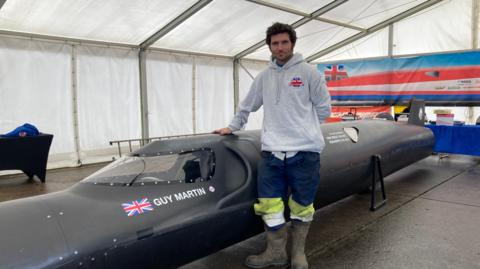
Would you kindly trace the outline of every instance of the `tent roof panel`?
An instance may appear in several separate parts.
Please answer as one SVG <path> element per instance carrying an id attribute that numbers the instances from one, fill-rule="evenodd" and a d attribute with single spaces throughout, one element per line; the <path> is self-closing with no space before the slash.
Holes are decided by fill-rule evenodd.
<path id="1" fill-rule="evenodd" d="M 297 29 L 298 41 L 297 39 L 296 49 L 300 51 L 304 56 L 308 56 L 332 45 L 355 34 L 359 32 L 351 29 L 338 26 L 333 26 L 329 24 L 317 21 L 311 21 Z"/>
<path id="2" fill-rule="evenodd" d="M 388 56 L 388 27 L 385 28 L 345 46 L 327 54 L 314 61 L 314 63 L 323 62 L 345 60 L 349 59 L 353 59 Z"/>
<path id="3" fill-rule="evenodd" d="M 34 37 L 57 40 L 81 41 L 136 46 L 143 44 L 141 48 L 147 48 L 154 42 L 153 48 L 204 54 L 232 56 L 240 58 L 262 44 L 265 37 L 265 29 L 276 21 L 287 23 L 311 21 L 297 28 L 299 38 L 295 50 L 310 59 L 315 59 L 329 53 L 328 57 L 337 58 L 338 51 L 331 52 L 341 46 L 347 46 L 344 56 L 364 55 L 357 50 L 365 45 L 349 46 L 351 42 L 372 32 L 364 30 L 382 22 L 379 27 L 384 27 L 389 23 L 395 22 L 394 32 L 395 54 L 410 46 L 416 49 L 415 43 L 419 37 L 409 39 L 411 28 L 420 23 L 420 28 L 441 29 L 434 32 L 438 38 L 421 39 L 426 43 L 424 50 L 433 51 L 449 49 L 470 49 L 480 46 L 480 26 L 479 13 L 472 17 L 471 10 L 480 13 L 478 0 L 367 0 L 363 1 L 331 0 L 220 0 L 186 0 L 180 1 L 150 0 L 11 0 L 4 3 L 0 10 L 0 34 Z M 469 13 L 460 20 L 441 18 L 455 18 L 451 15 L 442 15 L 438 10 L 433 19 L 422 20 L 419 12 L 412 23 L 407 23 L 409 19 L 397 23 L 414 12 L 439 2 L 443 3 L 430 9 L 437 9 L 449 2 L 459 14 Z M 271 52 L 264 46 L 245 57 L 255 59 L 268 60 Z M 387 36 L 383 31 L 376 42 L 368 42 L 371 49 L 365 49 L 368 53 L 379 48 L 383 51 Z M 327 5 L 333 9 L 313 19 L 309 14 Z M 443 44 L 435 48 L 431 47 L 430 43 Z M 421 5 L 407 13 L 403 13 L 416 5 Z M 200 3 L 201 9 L 197 12 L 196 8 Z M 434 22 L 437 26 L 428 26 Z M 182 21 L 193 13 L 186 21 Z M 393 16 L 395 21 L 390 20 Z"/>
<path id="4" fill-rule="evenodd" d="M 426 1 L 424 0 L 370 0 L 366 1 L 350 1 L 326 13 L 322 17 L 329 19 L 335 20 L 365 28 L 368 28 L 389 18 L 390 18 Z"/>
<path id="5" fill-rule="evenodd" d="M 308 0 L 263 0 L 266 2 L 270 2 L 270 3 L 286 7 L 292 9 L 304 12 L 305 13 L 311 13 L 316 10 L 334 1 L 332 0 L 318 0 L 314 1 Z"/>
<path id="6" fill-rule="evenodd" d="M 137 45 L 146 39 L 174 18 L 194 4 L 196 0 L 173 1 L 163 0 L 150 1 L 146 0 L 138 0 L 134 1 L 124 0 L 16 0 L 7 1 L 0 11 L 0 29 L 10 31 L 21 32 L 81 39 L 131 44 Z"/>
<path id="7" fill-rule="evenodd" d="M 437 52 L 457 50 L 467 50 L 471 48 L 472 44 L 472 0 L 456 0 L 452 1 L 443 1 L 429 8 L 415 14 L 397 23 L 393 29 L 393 53 L 398 55 L 405 54 L 411 54 Z"/>
<path id="8" fill-rule="evenodd" d="M 219 54 L 232 56 L 264 38 L 265 29 L 274 22 L 278 21 L 286 23 L 292 23 L 302 17 L 245 1 L 231 0 L 223 0 L 221 1 L 214 1 L 181 24 L 173 30 L 153 44 L 152 47 L 185 51 Z"/>
<path id="9" fill-rule="evenodd" d="M 310 55 L 328 47 L 359 32 L 358 31 L 317 21 L 311 21 L 296 29 L 298 39 L 294 51 L 300 53 L 305 57 L 310 56 Z M 269 60 L 270 52 L 267 46 L 264 46 L 245 58 L 264 60 Z"/>

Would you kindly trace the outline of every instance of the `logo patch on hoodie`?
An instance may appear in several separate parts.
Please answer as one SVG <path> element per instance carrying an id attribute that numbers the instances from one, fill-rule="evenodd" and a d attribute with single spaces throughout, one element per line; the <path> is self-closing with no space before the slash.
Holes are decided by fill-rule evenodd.
<path id="1" fill-rule="evenodd" d="M 294 76 L 289 84 L 289 86 L 298 87 L 300 87 L 304 85 L 304 84 L 301 79 L 300 77 L 296 76 L 295 78 Z"/>

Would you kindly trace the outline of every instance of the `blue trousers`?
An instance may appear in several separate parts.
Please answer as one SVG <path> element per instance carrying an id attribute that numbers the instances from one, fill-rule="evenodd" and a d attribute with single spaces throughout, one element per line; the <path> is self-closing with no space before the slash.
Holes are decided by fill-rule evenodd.
<path id="1" fill-rule="evenodd" d="M 268 227 L 277 226 L 283 223 L 283 206 L 279 200 L 286 200 L 290 188 L 291 194 L 289 204 L 291 212 L 310 215 L 308 216 L 302 215 L 308 219 L 313 215 L 313 203 L 320 179 L 320 154 L 315 152 L 299 152 L 293 157 L 282 160 L 276 157 L 270 152 L 263 151 L 257 179 L 258 185 L 259 204 L 256 204 L 256 213 L 262 216 Z"/>

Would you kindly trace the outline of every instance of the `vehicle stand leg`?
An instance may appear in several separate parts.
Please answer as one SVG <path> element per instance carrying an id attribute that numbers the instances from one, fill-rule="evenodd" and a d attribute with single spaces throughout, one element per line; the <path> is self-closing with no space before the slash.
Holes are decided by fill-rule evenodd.
<path id="1" fill-rule="evenodd" d="M 386 194 L 384 184 L 384 180 L 381 163 L 381 156 L 379 155 L 375 155 L 373 156 L 372 157 L 372 163 L 373 169 L 372 173 L 371 192 L 371 198 L 370 211 L 374 211 L 379 208 L 386 204 L 387 199 L 386 198 Z M 375 200 L 376 184 L 378 180 L 380 183 L 382 196 L 382 200 L 379 202 L 377 204 Z M 377 180 L 377 176 L 378 174 L 378 178 Z"/>

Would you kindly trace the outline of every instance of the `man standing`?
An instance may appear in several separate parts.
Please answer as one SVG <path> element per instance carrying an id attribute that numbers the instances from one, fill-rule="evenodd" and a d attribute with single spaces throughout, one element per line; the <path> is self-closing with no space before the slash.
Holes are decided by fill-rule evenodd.
<path id="1" fill-rule="evenodd" d="M 255 213 L 261 216 L 265 223 L 267 247 L 263 253 L 246 257 L 245 265 L 251 268 L 262 268 L 270 266 L 280 266 L 289 263 L 286 251 L 287 231 L 285 224 L 283 200 L 287 198 L 289 187 L 291 192 L 288 202 L 292 224 L 292 240 L 291 269 L 307 269 L 308 265 L 304 251 L 305 240 L 314 212 L 313 202 L 320 178 L 320 153 L 325 145 L 320 126 L 330 114 L 330 99 L 325 80 L 313 67 L 306 63 L 301 55 L 292 53 L 296 40 L 296 33 L 290 25 L 275 22 L 266 32 L 266 42 L 272 54 L 272 60 L 269 66 L 256 77 L 245 99 L 240 103 L 238 111 L 229 126 L 213 132 L 225 135 L 241 129 L 247 122 L 249 114 L 264 106 L 264 117 L 262 131 L 262 159 L 258 169 L 258 202 L 254 206 Z"/>

